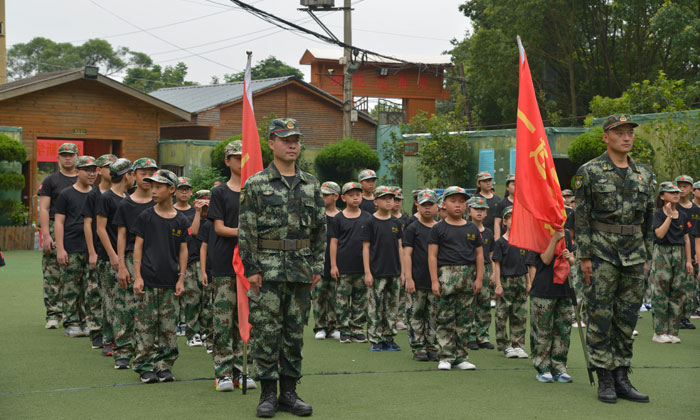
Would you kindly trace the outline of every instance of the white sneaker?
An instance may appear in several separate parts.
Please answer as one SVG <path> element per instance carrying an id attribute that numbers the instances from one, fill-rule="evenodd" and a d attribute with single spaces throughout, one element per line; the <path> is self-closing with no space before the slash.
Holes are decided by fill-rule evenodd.
<path id="1" fill-rule="evenodd" d="M 634 330 L 632 336 L 634 337 L 639 335 L 639 332 L 636 330 Z"/>
<path id="2" fill-rule="evenodd" d="M 521 348 L 515 348 L 514 350 L 518 358 L 527 358 L 529 357 L 527 353 Z"/>
<path id="3" fill-rule="evenodd" d="M 254 380 L 249 376 L 246 379 L 246 383 L 247 389 L 257 389 L 257 386 Z M 240 384 L 243 376 L 241 372 L 236 378 L 235 384 Z"/>
<path id="4" fill-rule="evenodd" d="M 667 335 L 667 336 L 671 343 L 681 343 L 681 339 L 679 337 L 672 335 Z"/>
<path id="5" fill-rule="evenodd" d="M 204 345 L 199 334 L 195 334 L 191 339 L 187 341 L 187 345 L 191 347 L 195 347 L 202 346 Z"/>
<path id="6" fill-rule="evenodd" d="M 664 334 L 659 335 L 655 334 L 654 335 L 652 338 L 653 343 L 654 342 L 661 343 L 670 343 L 671 341 L 668 335 Z"/>
<path id="7" fill-rule="evenodd" d="M 87 337 L 89 337 L 90 333 L 90 331 L 88 327 L 86 325 L 82 330 L 82 336 Z"/>
<path id="8" fill-rule="evenodd" d="M 315 333 L 315 339 L 318 340 L 322 340 L 326 339 L 326 332 L 323 330 L 319 330 L 319 331 Z"/>
<path id="9" fill-rule="evenodd" d="M 396 329 L 399 330 L 403 330 L 407 329 L 407 326 L 401 321 L 397 321 L 395 325 Z"/>
<path id="10" fill-rule="evenodd" d="M 647 307 L 643 304 L 642 304 L 639 311 L 642 312 L 648 312 L 648 311 Z"/>
<path id="11" fill-rule="evenodd" d="M 334 339 L 340 339 L 340 332 L 339 330 L 335 330 L 331 332 L 330 336 Z"/>
<path id="12" fill-rule="evenodd" d="M 65 328 L 64 336 L 74 338 L 77 337 L 81 337 L 83 333 L 81 327 L 72 325 Z"/>
<path id="13" fill-rule="evenodd" d="M 476 366 L 475 365 L 468 362 L 468 361 L 464 361 L 456 365 L 456 367 L 462 370 L 475 370 L 476 368 Z"/>
<path id="14" fill-rule="evenodd" d="M 490 302 L 490 306 L 491 308 L 495 308 L 496 304 L 496 302 L 493 298 Z"/>
<path id="15" fill-rule="evenodd" d="M 234 387 L 233 382 L 230 377 L 226 376 L 223 377 L 215 379 L 215 387 L 216 391 L 221 392 L 229 392 L 233 391 Z"/>
<path id="16" fill-rule="evenodd" d="M 573 327 L 571 328 L 578 328 L 579 326 L 577 322 L 573 322 L 571 326 Z"/>
<path id="17" fill-rule="evenodd" d="M 57 329 L 59 325 L 59 324 L 58 320 L 54 319 L 49 319 L 46 324 L 45 327 L 47 329 Z"/>
<path id="18" fill-rule="evenodd" d="M 438 369 L 441 370 L 451 370 L 451 363 L 447 361 L 440 361 L 438 365 Z"/>
<path id="19" fill-rule="evenodd" d="M 509 347 L 504 350 L 504 354 L 506 358 L 517 358 L 518 356 L 517 352 L 514 348 L 510 347 Z"/>

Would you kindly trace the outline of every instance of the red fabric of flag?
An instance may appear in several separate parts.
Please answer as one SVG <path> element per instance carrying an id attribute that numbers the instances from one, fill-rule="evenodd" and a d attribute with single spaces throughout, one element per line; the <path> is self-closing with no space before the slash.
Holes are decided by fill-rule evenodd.
<path id="1" fill-rule="evenodd" d="M 528 62 L 524 49 L 518 36 L 519 56 L 519 91 L 517 115 L 516 146 L 516 180 L 513 210 L 513 217 L 509 241 L 511 245 L 541 253 L 545 251 L 555 231 L 562 230 L 566 217 L 564 203 L 553 159 L 538 106 Z M 563 284 L 569 273 L 568 261 L 562 257 L 557 257 L 554 263 L 554 283 Z M 555 248 L 555 254 L 560 256 L 565 247 L 565 241 L 561 239 Z"/>

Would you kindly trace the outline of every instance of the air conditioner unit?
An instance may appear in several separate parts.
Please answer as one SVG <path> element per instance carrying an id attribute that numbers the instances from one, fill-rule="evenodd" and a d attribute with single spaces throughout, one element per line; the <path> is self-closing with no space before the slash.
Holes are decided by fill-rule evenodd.
<path id="1" fill-rule="evenodd" d="M 301 7 L 302 6 L 313 8 L 330 8 L 334 7 L 334 1 L 336 0 L 300 0 Z"/>

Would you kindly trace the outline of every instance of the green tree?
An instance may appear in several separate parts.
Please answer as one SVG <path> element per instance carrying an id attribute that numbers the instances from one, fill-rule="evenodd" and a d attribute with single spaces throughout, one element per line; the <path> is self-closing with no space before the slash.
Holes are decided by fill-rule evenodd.
<path id="1" fill-rule="evenodd" d="M 367 144 L 350 138 L 346 138 L 336 143 L 325 146 L 320 152 L 315 159 L 315 165 L 318 174 L 321 181 L 335 181 L 341 186 L 346 182 L 356 179 L 359 171 L 367 168 L 375 170 L 379 169 L 380 163 L 378 156 Z"/>
<path id="2" fill-rule="evenodd" d="M 168 87 L 187 86 L 197 85 L 197 83 L 185 80 L 188 70 L 187 65 L 183 62 L 179 62 L 174 66 L 165 66 L 164 68 L 159 65 L 153 63 L 151 59 L 146 57 L 141 57 L 143 67 L 136 67 L 128 69 L 122 83 L 145 92 L 150 92 L 159 89 Z"/>
<path id="3" fill-rule="evenodd" d="M 390 136 L 390 141 L 383 143 L 380 149 L 383 158 L 386 163 L 388 175 L 383 175 L 379 181 L 382 185 L 403 185 L 403 160 L 404 144 L 403 137 L 392 132 Z M 406 125 L 402 125 L 402 134 L 404 134 L 403 129 Z"/>
<path id="4" fill-rule="evenodd" d="M 579 166 L 600 155 L 607 150 L 607 146 L 602 137 L 603 131 L 602 127 L 595 127 L 580 135 L 573 141 L 569 147 L 568 152 L 569 159 L 574 165 Z M 656 152 L 648 139 L 637 134 L 635 137 L 634 145 L 630 155 L 635 159 L 650 166 L 653 170 L 656 162 Z"/>
<path id="5" fill-rule="evenodd" d="M 255 80 L 288 76 L 294 76 L 300 79 L 303 79 L 303 73 L 298 69 L 285 63 L 273 56 L 270 56 L 251 67 L 251 78 Z M 226 74 L 222 77 L 226 83 L 239 82 L 244 80 L 245 72 L 239 72 L 237 73 Z"/>
<path id="6" fill-rule="evenodd" d="M 647 130 L 657 139 L 657 148 L 663 164 L 658 171 L 659 178 L 671 179 L 681 174 L 700 174 L 700 121 L 698 117 L 692 118 L 675 119 L 670 116 L 647 125 Z"/>

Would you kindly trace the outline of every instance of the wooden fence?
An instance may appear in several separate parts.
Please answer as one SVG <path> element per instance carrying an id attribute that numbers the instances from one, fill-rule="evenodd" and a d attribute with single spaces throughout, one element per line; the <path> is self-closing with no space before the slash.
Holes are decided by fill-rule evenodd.
<path id="1" fill-rule="evenodd" d="M 0 249 L 4 250 L 30 250 L 34 248 L 34 235 L 35 229 L 31 226 L 18 226 L 10 227 L 0 226 Z"/>

